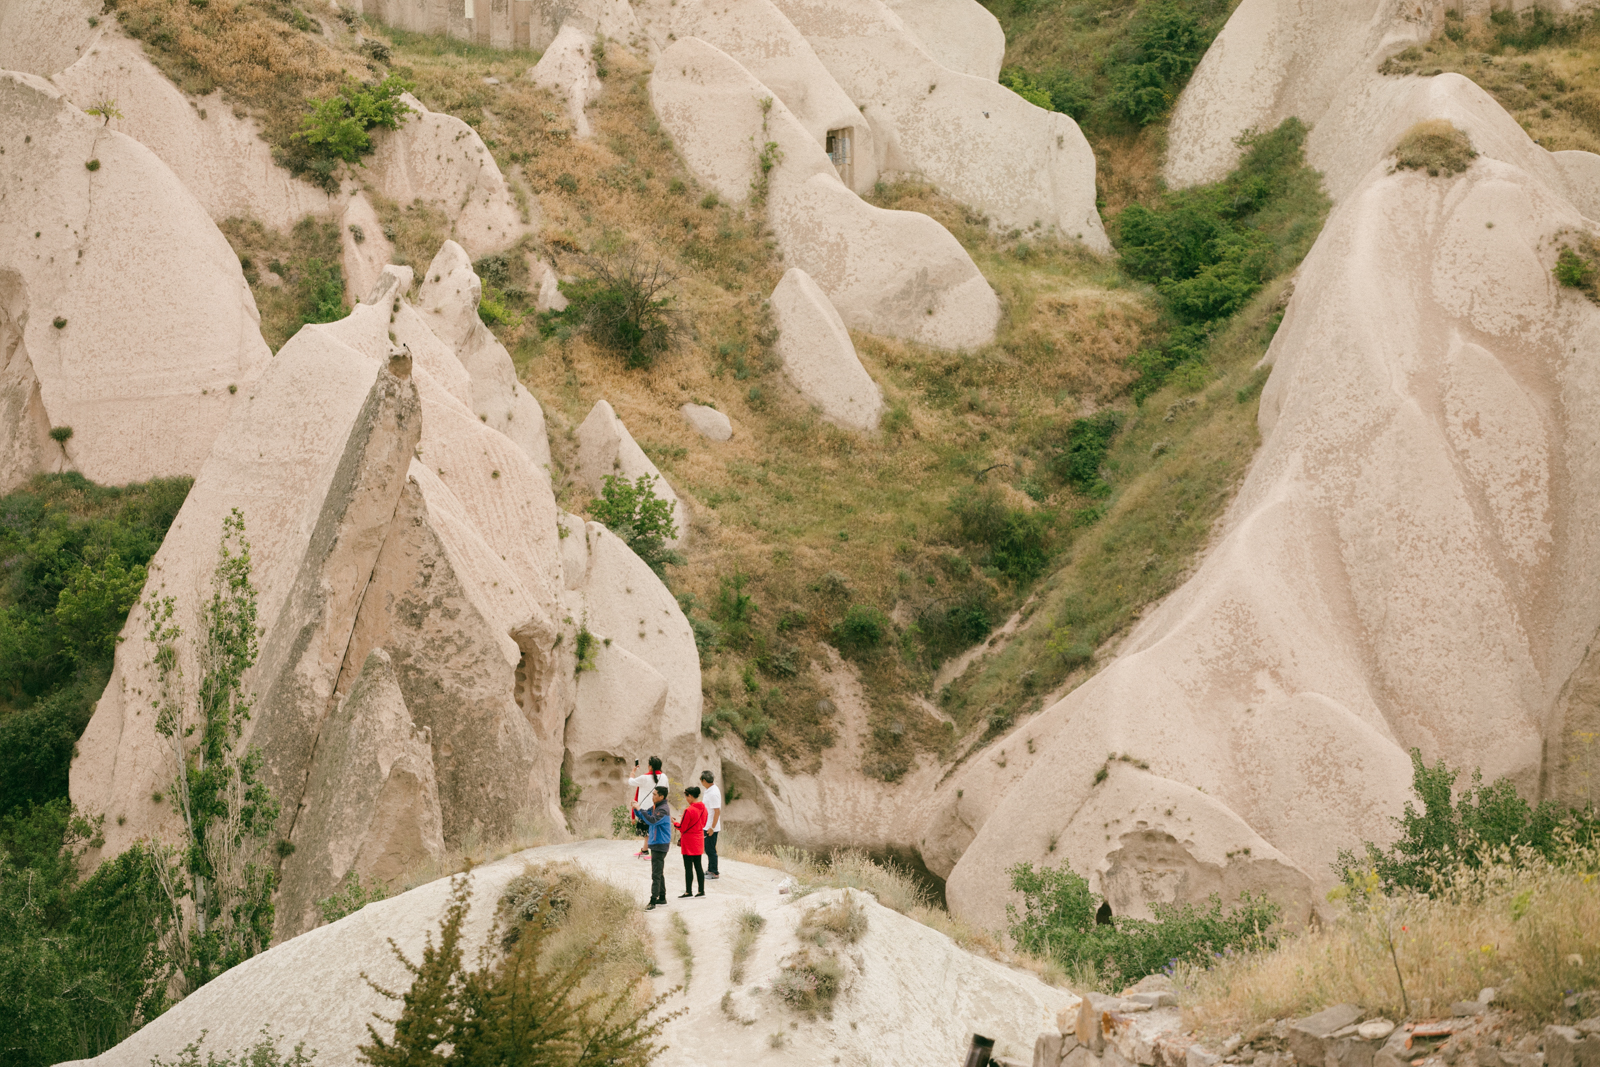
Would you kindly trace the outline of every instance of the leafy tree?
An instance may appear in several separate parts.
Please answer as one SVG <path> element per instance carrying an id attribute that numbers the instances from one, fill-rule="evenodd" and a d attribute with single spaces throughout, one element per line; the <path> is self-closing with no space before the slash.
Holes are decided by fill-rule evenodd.
<path id="1" fill-rule="evenodd" d="M 1069 425 L 1066 436 L 1066 446 L 1053 462 L 1056 473 L 1066 482 L 1087 495 L 1101 497 L 1109 495 L 1111 489 L 1102 479 L 1101 468 L 1112 440 L 1123 421 L 1122 413 L 1114 411 L 1105 411 L 1090 417 L 1076 419 Z"/>
<path id="2" fill-rule="evenodd" d="M 332 98 L 310 101 L 311 113 L 303 119 L 301 129 L 297 136 L 323 157 L 358 165 L 361 156 L 372 151 L 369 131 L 375 128 L 397 129 L 406 114 L 414 110 L 399 97 L 415 85 L 392 74 L 375 85 L 365 86 L 353 81 L 348 82 Z"/>
<path id="3" fill-rule="evenodd" d="M 1153 920 L 1122 918 L 1100 919 L 1104 899 L 1090 890 L 1088 882 L 1067 867 L 1051 868 L 1022 863 L 1008 869 L 1012 889 L 1022 894 L 1022 910 L 1007 904 L 1009 932 L 1019 948 L 1053 958 L 1066 969 L 1092 968 L 1111 985 L 1127 985 L 1180 961 L 1204 966 L 1218 953 L 1231 949 L 1253 950 L 1273 947 L 1276 941 L 1275 927 L 1282 910 L 1264 897 L 1243 893 L 1232 911 L 1225 911 L 1221 898 L 1213 893 L 1206 906 L 1150 903 Z"/>
<path id="4" fill-rule="evenodd" d="M 436 943 L 429 935 L 420 962 L 414 963 L 396 948 L 394 953 L 413 978 L 405 993 L 373 987 L 402 1006 L 388 1040 L 369 1024 L 370 1042 L 358 1048 L 363 1061 L 376 1067 L 421 1067 L 447 1064 L 480 1067 L 645 1067 L 663 1051 L 656 1041 L 670 1016 L 651 1017 L 673 990 L 640 1008 L 636 1003 L 637 982 L 610 994 L 580 991 L 607 949 L 604 935 L 569 962 L 553 963 L 544 950 L 560 919 L 548 900 L 539 902 L 519 928 L 505 958 L 470 971 L 464 966 L 460 931 L 470 908 L 470 882 L 462 875 L 452 882 L 452 897 Z"/>
<path id="5" fill-rule="evenodd" d="M 139 598 L 147 577 L 146 567 L 138 564 L 126 566 L 117 552 L 111 552 L 95 566 L 85 562 L 74 571 L 59 594 L 53 613 L 66 652 L 76 661 L 92 661 L 108 659 L 114 653 L 119 631 L 129 611 Z"/>
<path id="6" fill-rule="evenodd" d="M 631 484 L 625 476 L 606 475 L 600 497 L 591 500 L 588 509 L 590 515 L 615 533 L 658 575 L 663 575 L 666 564 L 680 565 L 684 558 L 666 545 L 679 534 L 674 521 L 672 503 L 656 495 L 654 487 L 655 475 L 642 474 Z"/>
<path id="7" fill-rule="evenodd" d="M 1114 108 L 1137 125 L 1147 125 L 1165 116 L 1209 45 L 1211 36 L 1204 24 L 1176 0 L 1156 0 L 1142 5 L 1135 16 L 1131 31 L 1131 57 L 1112 71 L 1110 101 Z"/>
<path id="8" fill-rule="evenodd" d="M 184 681 L 180 650 L 181 630 L 173 621 L 176 605 L 173 597 L 151 597 L 146 606 L 156 685 L 151 701 L 157 732 L 166 740 L 173 778 L 169 793 L 185 828 L 183 846 L 156 849 L 153 867 L 171 907 L 167 948 L 189 992 L 262 950 L 270 943 L 276 874 L 260 855 L 280 810 L 261 778 L 260 749 L 239 750 L 250 707 L 242 679 L 258 656 L 257 606 L 243 516 L 236 507 L 224 521 L 209 601 L 203 606 L 196 657 L 200 678 L 193 692 Z"/>
<path id="9" fill-rule="evenodd" d="M 1341 850 L 1333 867 L 1347 885 L 1355 884 L 1366 870 L 1375 873 L 1383 890 L 1406 889 L 1434 893 L 1448 885 L 1453 871 L 1460 867 L 1477 868 L 1495 856 L 1509 855 L 1515 863 L 1520 848 L 1552 860 L 1575 843 L 1600 844 L 1600 816 L 1593 809 L 1571 810 L 1545 800 L 1534 807 L 1521 797 L 1508 777 L 1484 786 L 1481 771 L 1474 770 L 1470 786 L 1456 795 L 1455 784 L 1462 772 L 1448 767 L 1442 759 L 1428 766 L 1418 749 L 1412 749 L 1413 792 L 1423 805 L 1421 812 L 1408 800 L 1401 816 L 1391 819 L 1399 835 L 1386 850 L 1366 841 L 1361 858 L 1350 850 Z"/>
<path id="10" fill-rule="evenodd" d="M 672 345 L 679 332 L 679 321 L 672 309 L 671 286 L 677 278 L 668 261 L 660 258 L 647 258 L 635 248 L 619 252 L 594 256 L 585 260 L 591 276 L 572 282 L 560 282 L 559 287 L 570 303 L 565 309 L 540 314 L 540 330 L 544 336 L 570 329 L 584 329 L 596 343 L 617 353 L 629 369 L 647 368 Z"/>
<path id="11" fill-rule="evenodd" d="M 1051 528 L 1055 517 L 1049 511 L 1010 506 L 995 489 L 968 487 L 959 492 L 949 506 L 958 537 L 970 543 L 987 548 L 987 563 L 1018 585 L 1033 581 L 1047 566 L 1052 550 Z"/>

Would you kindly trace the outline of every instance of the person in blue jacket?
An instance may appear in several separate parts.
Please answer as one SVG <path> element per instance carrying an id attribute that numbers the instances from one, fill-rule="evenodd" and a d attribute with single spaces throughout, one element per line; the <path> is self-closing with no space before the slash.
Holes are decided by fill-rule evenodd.
<path id="1" fill-rule="evenodd" d="M 667 803 L 667 787 L 659 786 L 652 791 L 653 807 L 636 809 L 636 817 L 648 827 L 647 846 L 650 852 L 652 879 L 652 894 L 646 910 L 650 910 L 657 906 L 664 906 L 668 903 L 664 873 L 664 861 L 670 847 L 672 832 L 672 821 L 670 808 Z"/>

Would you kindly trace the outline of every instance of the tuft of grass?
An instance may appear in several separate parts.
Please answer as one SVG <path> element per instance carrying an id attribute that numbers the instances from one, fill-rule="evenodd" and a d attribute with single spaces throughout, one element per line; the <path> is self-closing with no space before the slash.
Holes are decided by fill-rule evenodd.
<path id="1" fill-rule="evenodd" d="M 681 915 L 673 914 L 670 919 L 670 941 L 675 953 L 679 958 L 684 968 L 684 977 L 683 984 L 686 989 L 691 984 L 693 970 L 694 956 L 689 939 L 689 929 Z"/>
<path id="2" fill-rule="evenodd" d="M 847 986 L 848 972 L 836 953 L 806 945 L 780 963 L 779 971 L 772 984 L 772 993 L 796 1011 L 812 1019 L 820 1016 L 831 1019 L 834 1003 Z"/>
<path id="3" fill-rule="evenodd" d="M 1477 153 L 1467 135 L 1446 119 L 1430 119 L 1414 124 L 1401 137 L 1395 148 L 1395 168 L 1424 170 L 1431 176 L 1447 176 L 1467 170 Z"/>
<path id="4" fill-rule="evenodd" d="M 732 960 L 730 968 L 730 981 L 736 985 L 743 982 L 747 963 L 755 944 L 766 924 L 766 918 L 753 909 L 747 908 L 738 913 L 735 919 L 734 939 L 732 947 Z"/>
<path id="5" fill-rule="evenodd" d="M 337 220 L 306 215 L 287 232 L 271 230 L 258 221 L 231 217 L 218 225 L 237 255 L 261 316 L 261 334 L 274 353 L 305 324 L 335 321 L 347 313 L 345 285 L 340 264 L 341 246 Z"/>
<path id="6" fill-rule="evenodd" d="M 851 898 L 851 892 L 847 891 L 830 901 L 817 903 L 806 909 L 797 925 L 796 934 L 800 939 L 812 941 L 820 947 L 827 947 L 835 937 L 846 945 L 855 944 L 865 933 L 868 927 L 868 918 L 863 906 Z"/>

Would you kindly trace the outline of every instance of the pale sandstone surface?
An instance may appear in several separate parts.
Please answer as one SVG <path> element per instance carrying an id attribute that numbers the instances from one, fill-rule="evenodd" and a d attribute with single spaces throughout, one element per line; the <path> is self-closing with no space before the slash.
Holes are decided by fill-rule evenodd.
<path id="1" fill-rule="evenodd" d="M 416 726 L 406 706 L 388 653 L 376 648 L 368 656 L 353 687 L 320 732 L 306 792 L 308 802 L 295 821 L 295 852 L 285 861 L 277 906 L 278 922 L 292 929 L 309 929 L 317 925 L 316 901 L 334 893 L 347 878 L 352 882 L 393 884 L 413 870 L 444 856 L 443 831 L 429 730 Z"/>
<path id="2" fill-rule="evenodd" d="M 786 272 L 769 299 L 779 335 L 775 346 L 787 378 L 808 401 L 820 410 L 825 420 L 850 429 L 868 432 L 876 431 L 884 406 L 880 390 L 862 366 L 841 317 L 809 275 L 795 267 Z"/>
<path id="3" fill-rule="evenodd" d="M 996 82 L 1003 64 L 1005 48 L 1004 31 L 995 16 L 976 0 L 885 0 L 886 5 L 900 18 L 907 28 L 938 64 L 956 72 Z"/>
<path id="4" fill-rule="evenodd" d="M 373 155 L 365 161 L 363 176 L 379 194 L 403 206 L 418 200 L 447 214 L 453 222 L 451 235 L 474 259 L 507 248 L 529 229 L 498 166 L 478 133 L 460 119 L 446 113 L 430 111 L 408 92 L 401 98 L 417 112 L 406 116 L 398 130 L 372 130 Z"/>
<path id="5" fill-rule="evenodd" d="M 733 59 L 708 43 L 689 37 L 665 50 L 651 77 L 652 106 L 694 172 L 724 198 L 735 203 L 748 198 L 757 169 L 755 142 L 777 144 L 782 157 L 768 175 L 768 217 L 787 264 L 807 271 L 851 328 L 912 339 L 940 348 L 974 347 L 992 340 L 1000 316 L 999 300 L 957 240 L 928 216 L 873 208 L 843 186 L 823 150 L 782 102 Z"/>
<path id="6" fill-rule="evenodd" d="M 689 403 L 681 406 L 679 411 L 694 430 L 711 441 L 722 442 L 732 439 L 733 431 L 731 420 L 723 413 L 713 408 L 703 405 Z"/>
<path id="7" fill-rule="evenodd" d="M 102 0 L 0 0 L 0 70 L 15 70 L 49 78 L 78 60 L 86 52 L 97 31 L 89 23 L 89 17 L 101 18 Z"/>
<path id="8" fill-rule="evenodd" d="M 247 390 L 271 356 L 259 333 L 259 316 L 236 257 L 211 220 L 164 163 L 143 146 L 80 111 L 48 83 L 31 74 L 0 72 L 0 276 L 6 276 L 7 316 L 19 338 L 7 364 L 25 358 L 7 375 L 18 394 L 3 405 L 13 418 L 37 421 L 40 408 L 51 425 L 74 428 L 64 452 L 69 465 L 94 481 L 110 484 L 198 472 L 217 432 L 240 401 L 229 389 Z M 33 441 L 32 432 L 8 421 L 3 438 Z M 32 400 L 28 367 L 38 385 L 38 402 Z M 59 466 L 47 448 L 43 462 Z"/>
<path id="9" fill-rule="evenodd" d="M 208 589 L 224 519 L 234 507 L 242 512 L 250 542 L 259 618 L 270 642 L 358 418 L 386 371 L 349 349 L 323 328 L 306 328 L 281 349 L 255 387 L 239 393 L 241 403 L 212 448 L 184 504 L 150 566 L 149 592 L 176 598 L 176 623 L 187 633 L 199 632 L 199 606 Z M 171 829 L 172 809 L 151 803 L 151 794 L 164 791 L 172 771 L 163 741 L 155 734 L 149 694 L 155 690 L 142 610 L 133 611 L 118 645 L 112 677 L 79 744 L 71 775 L 71 795 L 81 809 L 107 814 L 105 855 L 116 855 L 140 838 Z M 192 649 L 185 643 L 184 676 L 197 678 Z M 261 731 L 264 717 L 255 716 L 248 729 L 250 737 Z M 264 689 L 259 668 L 248 681 L 255 690 Z"/>
<path id="10" fill-rule="evenodd" d="M 643 475 L 651 478 L 655 496 L 671 503 L 676 536 L 668 540 L 669 547 L 679 547 L 687 541 L 689 533 L 689 514 L 687 508 L 663 475 L 637 444 L 610 404 L 600 399 L 577 429 L 578 452 L 573 474 L 579 483 L 597 496 L 602 492 L 606 476 L 617 476 L 634 482 Z"/>
<path id="11" fill-rule="evenodd" d="M 412 357 L 419 374 L 426 374 L 432 381 L 469 408 L 473 397 L 471 377 L 456 355 L 452 345 L 443 340 L 430 329 L 431 316 L 424 316 L 404 295 L 412 288 L 413 270 L 409 267 L 389 264 L 383 268 L 377 280 L 360 301 L 367 309 L 352 309 L 352 318 L 359 322 L 368 322 L 368 328 L 361 332 L 369 335 L 373 332 L 370 323 L 374 308 L 378 309 L 378 318 L 387 313 L 387 330 L 395 344 Z"/>
<path id="12" fill-rule="evenodd" d="M 879 151 L 868 119 L 834 79 L 801 34 L 769 0 L 651 0 L 640 7 L 641 22 L 663 50 L 676 40 L 695 36 L 726 53 L 773 93 L 789 110 L 818 144 L 825 146 L 827 132 L 846 128 L 852 132 L 853 191 L 867 193 L 877 180 Z"/>
<path id="13" fill-rule="evenodd" d="M 286 229 L 306 214 L 338 211 L 339 199 L 278 167 L 254 120 L 235 116 L 233 105 L 224 101 L 220 92 L 190 99 L 150 62 L 139 43 L 122 34 L 109 14 L 82 57 L 52 78 L 52 82 L 81 109 L 103 99 L 115 100 L 122 117 L 112 119 L 109 127 L 136 139 L 167 164 L 215 221 L 236 217 L 255 219 L 274 229 Z M 364 291 L 364 286 L 351 286 L 354 292 Z"/>
<path id="14" fill-rule="evenodd" d="M 598 76 L 593 56 L 594 33 L 585 33 L 574 25 L 565 25 L 527 75 L 534 83 L 558 93 L 566 102 L 569 118 L 574 126 L 574 135 L 582 140 L 592 138 L 593 132 L 586 113 L 587 105 L 599 96 L 604 86 Z"/>
<path id="15" fill-rule="evenodd" d="M 559 290 L 560 279 L 556 274 L 550 264 L 529 253 L 526 258 L 530 268 L 530 288 L 535 294 L 535 307 L 537 311 L 562 311 L 568 306 L 569 301 Z"/>
<path id="16" fill-rule="evenodd" d="M 353 303 L 371 290 L 394 255 L 394 247 L 385 234 L 381 221 L 365 193 L 357 193 L 349 198 L 340 217 L 341 260 L 344 270 L 346 290 Z"/>
<path id="17" fill-rule="evenodd" d="M 484 423 L 517 443 L 535 465 L 548 470 L 551 457 L 543 411 L 537 401 L 519 381 L 509 353 L 478 315 L 482 284 L 463 248 L 454 241 L 446 241 L 427 269 L 418 294 L 418 308 L 430 331 L 451 347 L 470 380 L 469 406 Z"/>
<path id="18" fill-rule="evenodd" d="M 27 351 L 24 332 L 32 314 L 26 286 L 19 271 L 0 268 L 0 487 L 8 488 L 20 485 L 37 473 L 58 473 L 71 467 L 65 449 L 49 437 L 51 423 L 42 398 L 39 380 Z"/>
<path id="19" fill-rule="evenodd" d="M 1574 722 L 1592 721 L 1593 667 L 1582 667 L 1600 623 L 1593 590 L 1600 579 L 1599 372 L 1590 356 L 1600 335 L 1600 310 L 1550 276 L 1562 231 L 1591 231 L 1517 124 L 1464 79 L 1443 77 L 1416 85 L 1380 139 L 1423 119 L 1449 117 L 1468 131 L 1482 154 L 1463 175 L 1438 179 L 1377 164 L 1335 210 L 1304 266 L 1267 360 L 1274 367 L 1259 409 L 1264 442 L 1198 573 L 1135 628 L 1110 666 L 952 778 L 930 826 L 929 856 L 959 857 L 947 883 L 952 906 L 979 922 L 1000 920 L 1005 866 L 1064 853 L 1127 913 L 1139 914 L 1142 892 L 1195 900 L 1207 885 L 1266 887 L 1302 906 L 1328 888 L 1334 851 L 1351 841 L 1388 839 L 1391 817 L 1409 797 L 1408 750 L 1512 780 L 1531 796 L 1558 763 L 1573 778 Z M 1169 808 L 1108 800 L 1126 779 L 1143 799 L 1179 790 Z M 1093 781 L 1108 752 L 1128 755 L 1104 785 Z M 1040 818 L 1039 796 L 1056 796 L 1055 817 Z M 1118 876 L 1138 849 L 1151 857 Z M 1380 153 L 1388 146 L 1352 145 L 1351 152 Z M 1248 843 L 1246 827 L 1276 852 Z"/>
<path id="20" fill-rule="evenodd" d="M 995 1036 L 1008 1059 L 1025 1059 L 1037 1033 L 1077 1003 L 1072 993 L 1045 985 L 1032 975 L 965 952 L 945 936 L 886 908 L 859 891 L 828 890 L 796 900 L 778 891 L 783 872 L 724 859 L 721 877 L 702 899 L 679 901 L 646 917 L 656 958 L 667 972 L 655 985 L 658 992 L 683 981 L 682 969 L 667 946 L 672 915 L 685 921 L 696 968 L 687 992 L 668 999 L 666 1011 L 686 1010 L 665 1028 L 662 1067 L 696 1067 L 735 1062 L 816 1067 L 836 1061 L 899 1064 L 957 1062 L 973 1031 Z M 411 960 L 419 959 L 429 933 L 436 935 L 450 895 L 449 881 L 440 879 L 280 945 L 226 973 L 91 1063 L 143 1067 L 155 1056 L 172 1058 L 207 1028 L 206 1048 L 220 1052 L 252 1045 L 265 1025 L 285 1049 L 301 1041 L 318 1051 L 318 1062 L 354 1063 L 356 1046 L 368 1041 L 368 1022 L 388 1031 L 372 1014 L 392 1018 L 396 1010 L 361 975 L 387 988 L 404 988 L 409 978 L 388 944 L 390 939 Z M 783 960 L 801 948 L 795 929 L 805 910 L 845 894 L 866 913 L 866 933 L 842 954 L 849 979 L 829 1019 L 808 1020 L 784 1006 L 769 990 Z M 646 897 L 649 873 L 629 842 L 593 840 L 529 850 L 471 871 L 472 906 L 464 927 L 464 958 L 476 962 L 500 894 L 528 863 L 571 860 L 603 879 Z M 746 964 L 746 981 L 732 992 L 734 1014 L 756 1022 L 748 1027 L 724 1014 L 720 995 L 731 963 L 735 916 L 749 908 L 768 920 Z M 781 1029 L 789 1035 L 784 1049 L 772 1049 L 768 1035 Z"/>
<path id="21" fill-rule="evenodd" d="M 1111 251 L 1096 206 L 1094 153 L 1075 122 L 1068 116 L 1039 108 L 994 82 L 940 66 L 895 13 L 880 0 L 775 0 L 777 6 L 813 47 L 820 60 L 871 122 L 884 151 L 879 163 L 882 171 L 918 173 L 958 200 L 985 213 L 1003 228 L 1040 226 L 1102 253 Z"/>

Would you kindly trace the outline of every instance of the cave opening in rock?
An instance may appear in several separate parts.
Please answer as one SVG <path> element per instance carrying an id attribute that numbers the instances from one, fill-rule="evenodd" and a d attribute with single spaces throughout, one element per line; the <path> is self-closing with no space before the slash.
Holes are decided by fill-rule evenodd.
<path id="1" fill-rule="evenodd" d="M 825 149 L 841 180 L 846 186 L 853 189 L 853 154 L 852 150 L 853 136 L 853 128 L 842 128 L 827 131 L 825 145 Z"/>
<path id="2" fill-rule="evenodd" d="M 1113 925 L 1113 913 L 1109 902 L 1103 901 L 1096 913 L 1095 920 L 1098 925 Z"/>

